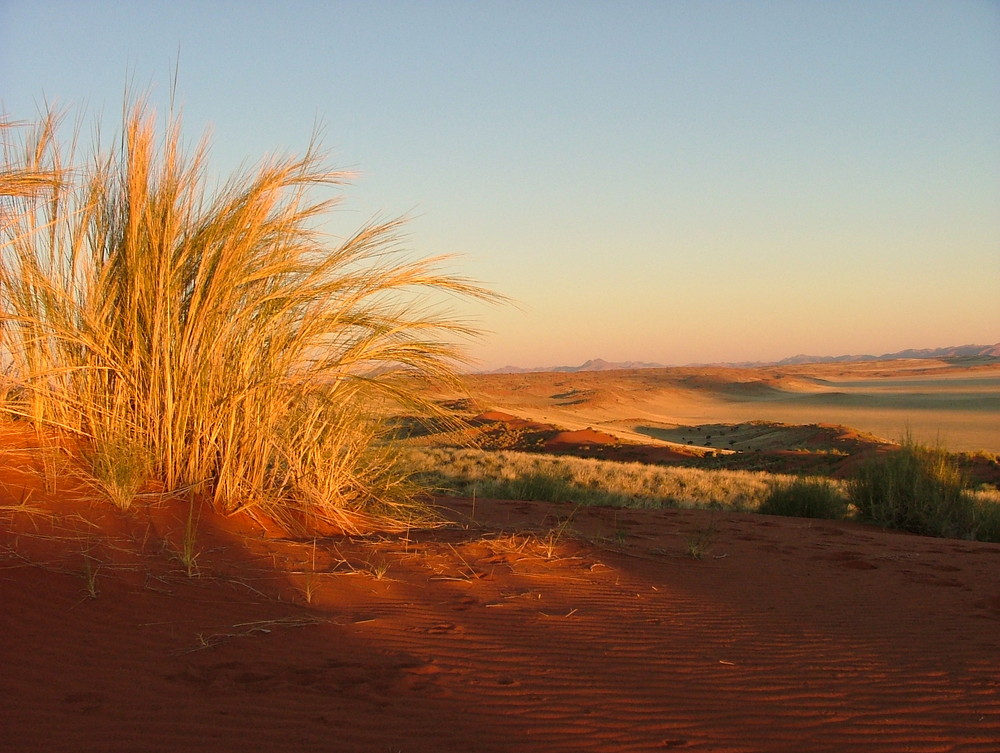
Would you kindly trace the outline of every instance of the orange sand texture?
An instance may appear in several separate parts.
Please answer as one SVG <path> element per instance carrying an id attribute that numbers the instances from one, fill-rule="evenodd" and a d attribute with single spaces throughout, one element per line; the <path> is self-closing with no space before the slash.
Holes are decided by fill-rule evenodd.
<path id="1" fill-rule="evenodd" d="M 882 752 L 1000 751 L 1000 544 L 924 538 L 856 524 L 692 510 L 627 510 L 515 501 L 439 500 L 454 526 L 399 534 L 298 539 L 242 514 L 227 518 L 195 508 L 197 561 L 190 577 L 181 560 L 189 503 L 155 495 L 140 498 L 128 514 L 117 511 L 67 474 L 45 474 L 23 450 L 32 435 L 7 426 L 0 507 L 0 751 L 187 751 L 511 752 L 688 750 L 721 753 L 833 751 Z"/>

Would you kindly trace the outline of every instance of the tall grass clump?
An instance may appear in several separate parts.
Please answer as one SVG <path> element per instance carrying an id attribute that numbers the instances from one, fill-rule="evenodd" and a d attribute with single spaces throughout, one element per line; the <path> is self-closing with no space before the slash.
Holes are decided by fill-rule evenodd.
<path id="1" fill-rule="evenodd" d="M 421 396 L 421 379 L 453 382 L 462 352 L 458 341 L 476 332 L 438 302 L 456 295 L 495 300 L 494 295 L 466 279 L 442 271 L 443 257 L 412 260 L 400 250 L 400 220 L 370 222 L 345 239 L 332 242 L 316 229 L 338 199 L 313 199 L 315 192 L 344 184 L 349 175 L 330 169 L 314 143 L 303 156 L 269 158 L 210 189 L 206 142 L 188 150 L 181 138 L 179 119 L 171 114 L 161 135 L 149 108 L 141 102 L 126 108 L 119 142 L 112 149 L 97 145 L 82 163 L 58 142 L 59 118 L 50 113 L 21 140 L 4 139 L 2 228 L 0 234 L 0 321 L 3 351 L 15 389 L 5 408 L 41 425 L 59 427 L 89 440 L 99 475 L 117 479 L 130 473 L 105 466 L 117 458 L 141 467 L 172 489 L 189 489 L 208 496 L 227 513 L 253 505 L 290 520 L 303 509 L 349 525 L 371 514 L 389 514 L 406 500 L 407 485 L 381 438 L 387 433 L 380 409 L 389 401 L 430 409 Z"/>
<path id="2" fill-rule="evenodd" d="M 859 518 L 883 526 L 926 535 L 949 537 L 971 537 L 975 535 L 975 503 L 966 490 L 966 481 L 954 460 L 945 450 L 920 444 L 907 437 L 899 449 L 869 461 L 849 484 L 849 498 L 856 508 Z"/>
<path id="3" fill-rule="evenodd" d="M 775 485 L 759 507 L 759 512 L 763 514 L 823 519 L 841 519 L 847 514 L 848 508 L 847 500 L 839 488 L 827 479 L 806 479 L 802 478 L 788 483 Z"/>

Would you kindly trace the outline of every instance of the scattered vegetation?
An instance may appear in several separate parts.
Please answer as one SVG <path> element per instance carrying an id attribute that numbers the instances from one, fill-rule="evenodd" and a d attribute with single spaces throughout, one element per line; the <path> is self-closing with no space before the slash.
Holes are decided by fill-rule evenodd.
<path id="1" fill-rule="evenodd" d="M 967 465 L 977 461 L 981 461 L 990 466 L 1000 466 L 1000 454 L 988 451 L 989 450 L 980 449 L 972 452 L 962 452 L 957 454 L 956 457 L 960 465 Z"/>
<path id="2" fill-rule="evenodd" d="M 791 478 L 759 472 L 708 470 L 535 453 L 510 451 L 490 451 L 454 447 L 433 448 L 410 448 L 404 456 L 410 469 L 423 485 L 445 494 L 491 498 L 569 501 L 583 505 L 604 505 L 641 508 L 677 507 L 708 507 L 747 511 L 755 511 L 768 494 L 772 485 Z"/>
<path id="3" fill-rule="evenodd" d="M 943 450 L 926 448 L 910 442 L 864 466 L 856 479 L 845 483 L 819 477 L 799 478 L 762 472 L 710 470 L 513 451 L 490 451 L 450 447 L 410 447 L 403 456 L 408 467 L 421 484 L 440 493 L 474 498 L 525 499 L 638 508 L 691 507 L 837 520 L 849 516 L 853 505 L 859 520 L 927 535 L 973 538 L 985 541 L 1000 541 L 1000 495 L 994 490 L 968 491 L 952 456 Z"/>
<path id="4" fill-rule="evenodd" d="M 496 296 L 465 279 L 441 271 L 442 258 L 411 261 L 399 249 L 401 221 L 374 222 L 332 245 L 316 228 L 338 199 L 312 199 L 313 192 L 344 184 L 349 175 L 328 168 L 315 144 L 301 157 L 269 158 L 210 192 L 206 142 L 189 152 L 181 140 L 179 119 L 170 114 L 162 137 L 148 108 L 141 102 L 127 108 L 117 149 L 97 147 L 82 161 L 59 143 L 60 119 L 50 112 L 17 143 L 6 126 L 0 180 L 0 335 L 8 369 L 5 410 L 42 426 L 54 427 L 86 439 L 92 475 L 119 507 L 126 507 L 147 475 L 160 479 L 168 490 L 188 489 L 228 512 L 254 505 L 290 523 L 304 510 L 348 527 L 370 516 L 412 517 L 410 488 L 383 439 L 388 432 L 381 409 L 390 402 L 430 411 L 421 380 L 453 382 L 462 351 L 455 341 L 476 331 L 433 303 L 455 295 L 494 300 Z"/>
<path id="5" fill-rule="evenodd" d="M 762 514 L 827 519 L 839 519 L 845 517 L 848 511 L 848 502 L 840 488 L 828 479 L 816 478 L 801 478 L 788 483 L 775 485 L 760 506 L 759 510 Z"/>

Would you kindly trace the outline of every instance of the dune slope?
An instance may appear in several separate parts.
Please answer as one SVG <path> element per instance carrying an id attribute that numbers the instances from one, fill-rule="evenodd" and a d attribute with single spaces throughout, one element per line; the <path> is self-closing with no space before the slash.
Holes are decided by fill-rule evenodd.
<path id="1" fill-rule="evenodd" d="M 1000 585 L 1000 545 L 912 537 L 851 524 L 681 510 L 617 510 L 519 502 L 441 500 L 455 525 L 392 537 L 330 537 L 300 542 L 245 519 L 199 512 L 192 577 L 180 558 L 188 507 L 178 501 L 146 499 L 127 515 L 77 491 L 48 494 L 10 477 L 0 514 L 0 696 L 0 751 L 614 751 L 676 749 L 730 753 L 757 751 L 995 751 L 1000 737 Z"/>

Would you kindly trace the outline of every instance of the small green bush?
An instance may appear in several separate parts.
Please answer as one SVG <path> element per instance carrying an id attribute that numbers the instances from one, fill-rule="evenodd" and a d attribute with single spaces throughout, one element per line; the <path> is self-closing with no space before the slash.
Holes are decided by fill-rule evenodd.
<path id="1" fill-rule="evenodd" d="M 826 519 L 840 519 L 846 515 L 848 507 L 846 498 L 834 484 L 824 479 L 797 479 L 790 483 L 776 486 L 760 505 L 759 512 L 763 514 Z"/>
<path id="2" fill-rule="evenodd" d="M 974 535 L 977 540 L 1000 543 L 1000 503 L 991 500 L 981 499 L 974 503 Z"/>
<path id="3" fill-rule="evenodd" d="M 883 526 L 925 535 L 949 537 L 972 537 L 975 531 L 975 502 L 965 490 L 965 479 L 953 458 L 943 449 L 923 446 L 907 438 L 899 450 L 874 459 L 861 468 L 857 477 L 849 484 L 849 496 L 860 518 Z"/>

